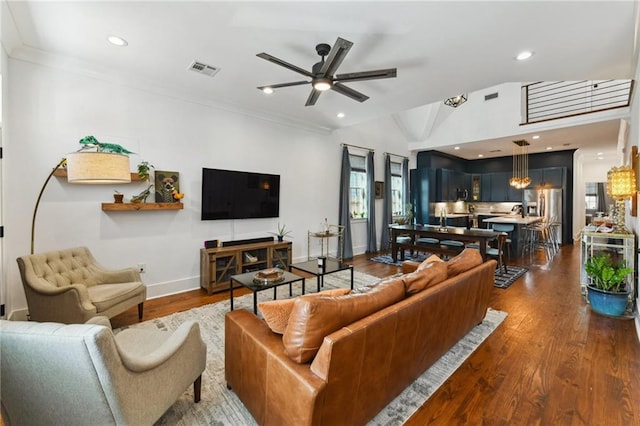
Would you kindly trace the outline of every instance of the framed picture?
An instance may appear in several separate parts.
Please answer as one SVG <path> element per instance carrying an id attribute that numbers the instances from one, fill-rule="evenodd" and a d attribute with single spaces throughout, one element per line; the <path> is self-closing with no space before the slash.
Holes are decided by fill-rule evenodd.
<path id="1" fill-rule="evenodd" d="M 179 172 L 173 171 L 164 171 L 156 170 L 154 173 L 155 195 L 155 201 L 158 203 L 170 203 L 177 202 L 173 197 L 173 190 L 180 192 L 179 187 Z"/>
<path id="2" fill-rule="evenodd" d="M 380 181 L 376 181 L 375 184 L 375 199 L 381 199 L 383 198 L 384 190 L 384 182 Z"/>

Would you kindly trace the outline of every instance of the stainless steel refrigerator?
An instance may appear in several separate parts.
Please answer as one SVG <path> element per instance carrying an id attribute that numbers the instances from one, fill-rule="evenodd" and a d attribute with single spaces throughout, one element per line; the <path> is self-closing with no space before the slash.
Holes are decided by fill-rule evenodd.
<path id="1" fill-rule="evenodd" d="M 523 207 L 525 214 L 533 216 L 544 216 L 548 222 L 554 221 L 560 224 L 556 236 L 557 242 L 562 245 L 562 237 L 563 233 L 562 226 L 563 213 L 562 198 L 562 189 L 525 189 L 523 193 Z"/>

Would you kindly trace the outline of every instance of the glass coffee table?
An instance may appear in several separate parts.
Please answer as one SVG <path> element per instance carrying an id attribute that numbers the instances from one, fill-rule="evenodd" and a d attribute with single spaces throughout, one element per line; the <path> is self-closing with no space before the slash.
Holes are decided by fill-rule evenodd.
<path id="1" fill-rule="evenodd" d="M 317 276 L 317 291 L 319 292 L 324 283 L 324 276 L 333 273 L 346 270 L 350 270 L 350 285 L 353 290 L 354 280 L 353 265 L 343 263 L 333 259 L 326 259 L 324 268 L 319 267 L 317 259 L 290 265 L 290 271 L 297 270 L 313 275 Z"/>
<path id="2" fill-rule="evenodd" d="M 298 281 L 302 281 L 302 294 L 305 294 L 305 278 L 287 271 L 282 271 L 284 277 L 280 280 L 275 282 L 263 283 L 258 283 L 254 282 L 256 272 L 250 272 L 237 275 L 232 275 L 230 278 L 230 310 L 234 311 L 234 298 L 233 300 L 234 282 L 235 282 L 249 289 L 253 292 L 253 308 L 254 314 L 257 314 L 257 292 L 273 288 L 274 292 L 274 299 L 276 299 L 276 293 L 277 287 L 289 284 L 289 296 L 292 297 L 292 284 Z"/>

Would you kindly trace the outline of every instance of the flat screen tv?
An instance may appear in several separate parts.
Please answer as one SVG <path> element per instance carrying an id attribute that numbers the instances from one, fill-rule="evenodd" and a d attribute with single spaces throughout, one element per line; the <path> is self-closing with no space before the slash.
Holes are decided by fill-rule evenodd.
<path id="1" fill-rule="evenodd" d="M 265 218 L 279 217 L 280 176 L 276 175 L 216 169 L 203 168 L 202 177 L 202 201 L 201 220 Z"/>

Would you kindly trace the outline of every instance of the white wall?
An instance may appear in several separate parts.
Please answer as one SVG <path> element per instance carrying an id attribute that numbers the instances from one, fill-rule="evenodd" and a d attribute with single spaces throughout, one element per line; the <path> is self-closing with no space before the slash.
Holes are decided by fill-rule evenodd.
<path id="1" fill-rule="evenodd" d="M 183 211 L 133 212 L 101 212 L 100 202 L 111 202 L 114 186 L 91 186 L 73 185 L 55 177 L 48 185 L 39 208 L 36 233 L 36 253 L 86 244 L 105 266 L 114 268 L 146 263 L 148 272 L 144 276 L 151 297 L 199 287 L 199 249 L 205 239 L 239 239 L 264 236 L 275 230 L 278 219 L 223 221 L 200 221 L 201 167 L 208 167 L 281 174 L 281 222 L 293 231 L 293 259 L 307 258 L 307 229 L 315 230 L 324 217 L 337 224 L 341 142 L 336 136 L 311 132 L 103 81 L 98 79 L 10 59 L 8 70 L 11 84 L 6 95 L 5 118 L 9 124 L 5 137 L 5 180 L 6 224 L 7 302 L 10 311 L 27 307 L 14 258 L 28 253 L 31 215 L 37 194 L 46 176 L 62 156 L 79 148 L 78 139 L 92 134 L 100 140 L 120 143 L 140 155 L 131 157 L 132 171 L 141 158 L 161 169 L 179 171 L 185 207 Z M 116 188 L 130 197 L 144 188 L 142 182 Z M 354 247 L 362 244 L 355 238 Z"/>

